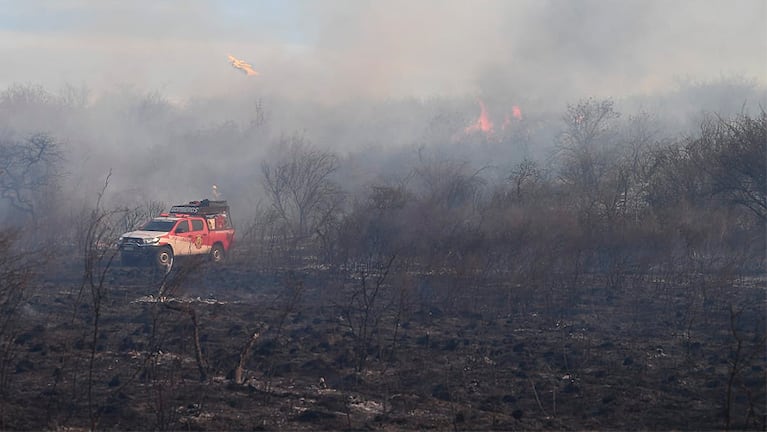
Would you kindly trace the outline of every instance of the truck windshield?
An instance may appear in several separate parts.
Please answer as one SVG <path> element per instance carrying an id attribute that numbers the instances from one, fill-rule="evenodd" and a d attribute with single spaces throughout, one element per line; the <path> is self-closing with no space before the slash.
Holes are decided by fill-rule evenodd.
<path id="1" fill-rule="evenodd" d="M 142 227 L 142 230 L 147 231 L 152 231 L 167 232 L 171 231 L 176 221 L 155 220 L 151 220 Z"/>

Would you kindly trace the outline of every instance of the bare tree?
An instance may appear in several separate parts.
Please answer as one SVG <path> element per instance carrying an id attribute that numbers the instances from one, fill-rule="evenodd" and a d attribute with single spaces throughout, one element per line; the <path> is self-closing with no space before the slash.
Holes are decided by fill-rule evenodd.
<path id="1" fill-rule="evenodd" d="M 643 112 L 636 115 L 629 116 L 623 130 L 620 140 L 621 148 L 618 155 L 618 159 L 614 165 L 611 174 L 615 197 L 615 211 L 623 218 L 630 216 L 639 217 L 640 212 L 647 208 L 647 199 L 649 179 L 655 167 L 653 163 L 652 156 L 661 140 L 658 136 L 654 118 L 648 113 Z"/>
<path id="2" fill-rule="evenodd" d="M 487 181 L 480 175 L 487 167 L 473 170 L 467 161 L 443 160 L 425 161 L 415 170 L 415 178 L 422 194 L 422 199 L 438 206 L 445 210 L 461 208 L 469 210 L 476 210 L 478 204 L 482 197 L 483 188 Z"/>
<path id="3" fill-rule="evenodd" d="M 538 163 L 530 159 L 523 159 L 512 171 L 508 178 L 513 187 L 513 195 L 516 200 L 520 202 L 523 198 L 523 190 L 527 193 L 531 192 L 538 184 L 542 182 L 542 173 Z"/>
<path id="4" fill-rule="evenodd" d="M 558 154 L 561 160 L 561 180 L 572 188 L 574 193 L 575 205 L 590 215 L 598 211 L 600 184 L 609 169 L 615 142 L 614 138 L 615 127 L 614 122 L 620 115 L 614 108 L 612 100 L 597 100 L 589 98 L 574 105 L 568 105 L 567 111 L 563 118 L 565 129 L 560 138 Z"/>
<path id="5" fill-rule="evenodd" d="M 12 110 L 17 110 L 37 106 L 50 105 L 56 102 L 56 97 L 39 85 L 26 85 L 15 83 L 4 90 L 0 95 L 0 107 Z"/>
<path id="6" fill-rule="evenodd" d="M 60 104 L 71 109 L 82 109 L 87 107 L 89 98 L 91 94 L 89 89 L 85 85 L 75 86 L 71 84 L 65 84 L 60 90 L 58 94 L 58 99 Z"/>
<path id="7" fill-rule="evenodd" d="M 348 297 L 347 304 L 341 305 L 345 323 L 352 335 L 354 340 L 355 368 L 358 373 L 365 369 L 373 337 L 383 330 L 381 324 L 392 306 L 398 303 L 390 289 L 385 283 L 396 257 L 393 255 L 384 262 L 361 266 L 357 274 L 359 285 L 352 286 Z M 373 279 L 371 284 L 369 279 Z"/>
<path id="8" fill-rule="evenodd" d="M 298 241 L 314 234 L 330 221 L 337 209 L 341 199 L 340 188 L 332 181 L 332 176 L 338 168 L 338 160 L 334 154 L 319 150 L 311 146 L 300 135 L 287 138 L 283 137 L 280 144 L 285 147 L 285 154 L 274 164 L 266 163 L 262 164 L 263 185 L 270 198 L 272 208 L 294 240 Z"/>
<path id="9" fill-rule="evenodd" d="M 23 141 L 9 140 L 0 140 L 0 196 L 16 209 L 30 217 L 34 217 L 37 206 L 47 188 L 54 185 L 60 174 L 59 170 L 62 157 L 58 143 L 49 135 L 40 133 L 34 135 Z"/>
<path id="10" fill-rule="evenodd" d="M 561 139 L 561 144 L 570 151 L 586 151 L 593 150 L 593 147 L 599 144 L 602 137 L 609 132 L 613 121 L 621 116 L 615 110 L 613 101 L 609 99 L 599 100 L 589 98 L 572 105 L 568 104 L 566 113 L 563 117 L 566 127 Z"/>
<path id="11" fill-rule="evenodd" d="M 700 137 L 689 144 L 688 148 L 695 164 L 709 175 L 709 188 L 713 195 L 722 197 L 732 203 L 749 209 L 763 222 L 767 220 L 767 113 L 763 110 L 756 119 L 744 114 L 730 121 L 719 117 L 707 119 L 702 125 Z"/>
<path id="12" fill-rule="evenodd" d="M 122 232 L 126 232 L 137 229 L 141 223 L 143 223 L 155 216 L 159 214 L 167 208 L 166 204 L 162 202 L 153 200 L 149 200 L 142 203 L 136 207 L 125 209 L 125 213 L 119 222 Z"/>
<path id="13" fill-rule="evenodd" d="M 108 293 L 106 281 L 107 274 L 117 254 L 117 250 L 111 246 L 116 234 L 113 219 L 122 211 L 103 209 L 102 202 L 108 186 L 111 175 L 111 170 L 106 178 L 103 186 L 97 197 L 95 205 L 90 211 L 86 226 L 82 232 L 83 238 L 81 243 L 83 248 L 83 278 L 79 296 L 82 296 L 85 292 L 89 293 L 93 315 L 90 351 L 88 362 L 87 393 L 88 410 L 92 429 L 98 429 L 99 414 L 94 397 L 94 372 L 99 334 L 104 302 Z"/>
<path id="14" fill-rule="evenodd" d="M 414 184 L 413 189 L 417 199 L 413 224 L 417 224 L 417 230 L 410 233 L 416 235 L 417 245 L 434 265 L 447 265 L 452 266 L 455 262 L 444 262 L 445 259 L 462 261 L 467 250 L 467 241 L 472 243 L 475 231 L 481 220 L 481 212 L 485 189 L 487 182 L 481 174 L 487 167 L 473 169 L 468 162 L 452 160 L 439 160 L 429 161 L 423 160 L 421 165 L 414 171 Z"/>
<path id="15" fill-rule="evenodd" d="M 350 262 L 383 261 L 393 254 L 399 254 L 404 253 L 408 243 L 413 241 L 408 224 L 412 223 L 412 214 L 414 198 L 411 192 L 406 189 L 404 185 L 391 186 L 387 185 L 373 185 L 363 198 L 354 201 L 349 212 L 343 217 L 340 228 L 337 232 L 345 260 Z"/>

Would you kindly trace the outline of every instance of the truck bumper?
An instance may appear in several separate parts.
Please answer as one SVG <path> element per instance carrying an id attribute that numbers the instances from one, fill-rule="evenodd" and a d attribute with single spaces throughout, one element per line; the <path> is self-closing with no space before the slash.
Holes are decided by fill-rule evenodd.
<path id="1" fill-rule="evenodd" d="M 127 265 L 149 264 L 153 262 L 160 247 L 156 245 L 139 246 L 133 245 L 126 245 L 124 246 L 120 246 L 119 250 L 122 264 Z"/>

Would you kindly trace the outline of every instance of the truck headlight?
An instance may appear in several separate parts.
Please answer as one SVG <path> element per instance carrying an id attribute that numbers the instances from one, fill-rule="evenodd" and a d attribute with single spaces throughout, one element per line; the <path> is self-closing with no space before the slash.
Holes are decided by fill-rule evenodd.
<path id="1" fill-rule="evenodd" d="M 144 244 L 156 244 L 159 242 L 160 238 L 158 237 L 153 237 L 155 238 L 144 239 Z"/>

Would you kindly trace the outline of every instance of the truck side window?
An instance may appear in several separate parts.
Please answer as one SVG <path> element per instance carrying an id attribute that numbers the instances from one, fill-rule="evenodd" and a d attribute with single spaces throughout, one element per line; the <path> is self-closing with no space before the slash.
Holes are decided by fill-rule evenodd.
<path id="1" fill-rule="evenodd" d="M 177 234 L 189 232 L 189 227 L 188 222 L 187 220 L 183 220 L 181 221 L 180 221 L 176 228 L 175 233 Z"/>
<path id="2" fill-rule="evenodd" d="M 192 231 L 199 231 L 203 230 L 203 225 L 204 227 L 202 220 L 194 219 L 192 221 L 191 219 L 192 227 Z"/>
<path id="3" fill-rule="evenodd" d="M 226 216 L 225 214 L 219 214 L 221 215 L 216 215 L 215 220 L 216 227 L 219 229 L 227 229 L 228 227 Z"/>

